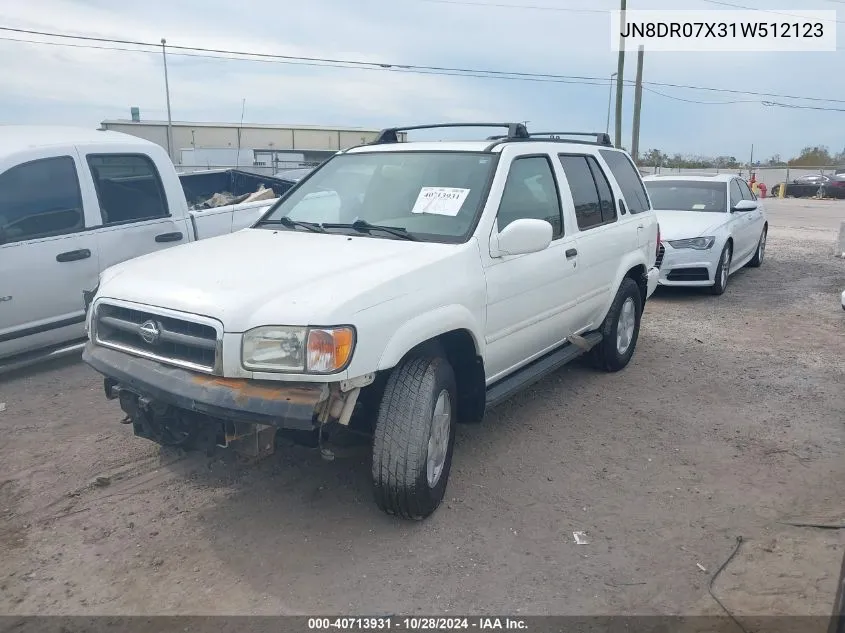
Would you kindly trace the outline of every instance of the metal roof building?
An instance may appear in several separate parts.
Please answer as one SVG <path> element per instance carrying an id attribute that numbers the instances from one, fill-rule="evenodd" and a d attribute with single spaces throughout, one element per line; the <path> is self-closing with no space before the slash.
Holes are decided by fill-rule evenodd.
<path id="1" fill-rule="evenodd" d="M 172 121 L 172 145 L 168 149 L 168 125 L 166 121 L 118 120 L 106 120 L 101 123 L 101 129 L 121 132 L 149 140 L 170 151 L 173 162 L 177 165 L 202 165 L 206 163 L 219 166 L 256 165 L 266 166 L 283 163 L 285 167 L 295 167 L 297 163 L 307 164 L 321 161 L 336 151 L 376 140 L 379 130 L 344 127 L 262 124 L 217 123 Z"/>

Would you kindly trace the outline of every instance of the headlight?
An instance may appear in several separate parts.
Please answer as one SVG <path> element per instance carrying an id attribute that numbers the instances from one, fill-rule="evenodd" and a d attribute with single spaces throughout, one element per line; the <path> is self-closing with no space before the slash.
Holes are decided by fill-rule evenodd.
<path id="1" fill-rule="evenodd" d="M 712 247 L 715 241 L 715 236 L 708 236 L 706 237 L 701 237 L 671 241 L 667 241 L 672 247 L 678 249 L 689 248 L 699 250 L 706 250 Z"/>
<path id="2" fill-rule="evenodd" d="M 310 328 L 291 326 L 262 326 L 246 332 L 243 337 L 242 352 L 242 364 L 247 369 L 257 371 L 330 374 L 344 369 L 350 361 L 355 342 L 354 329 L 347 326 L 327 328 Z"/>

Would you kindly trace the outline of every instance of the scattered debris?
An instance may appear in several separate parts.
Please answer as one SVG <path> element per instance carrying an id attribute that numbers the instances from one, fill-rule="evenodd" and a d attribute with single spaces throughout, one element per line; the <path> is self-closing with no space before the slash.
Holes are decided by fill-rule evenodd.
<path id="1" fill-rule="evenodd" d="M 701 571 L 706 573 L 707 571 L 707 570 L 702 564 L 698 563 L 697 562 L 697 566 Z"/>
<path id="2" fill-rule="evenodd" d="M 4 402 L 0 402 L 0 413 L 4 412 L 6 409 L 6 403 Z"/>
<path id="3" fill-rule="evenodd" d="M 605 585 L 612 587 L 618 587 L 633 586 L 646 585 L 646 582 L 623 582 L 619 583 L 611 582 L 605 582 Z"/>
<path id="4" fill-rule="evenodd" d="M 191 210 L 202 210 L 235 204 L 265 200 L 276 198 L 277 196 L 272 188 L 265 188 L 263 184 L 254 192 L 236 196 L 229 192 L 225 191 L 216 193 L 208 199 L 197 203 L 191 206 Z"/>
<path id="5" fill-rule="evenodd" d="M 95 482 L 94 482 L 96 486 L 103 487 L 107 486 L 111 484 L 111 478 L 107 476 L 101 476 L 96 476 Z"/>
<path id="6" fill-rule="evenodd" d="M 572 533 L 576 544 L 582 545 L 589 544 L 589 540 L 586 537 L 586 533 L 582 531 L 576 531 Z"/>
<path id="7" fill-rule="evenodd" d="M 261 185 L 260 185 L 258 190 L 253 193 L 248 195 L 242 202 L 252 202 L 271 199 L 276 197 L 273 189 L 268 189 Z"/>

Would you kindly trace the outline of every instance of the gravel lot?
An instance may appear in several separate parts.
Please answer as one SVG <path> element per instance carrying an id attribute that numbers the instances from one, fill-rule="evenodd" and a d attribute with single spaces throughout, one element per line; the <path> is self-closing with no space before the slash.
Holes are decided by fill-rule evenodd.
<path id="1" fill-rule="evenodd" d="M 737 272 L 722 298 L 695 291 L 660 291 L 647 308 L 635 359 L 624 372 L 609 376 L 575 364 L 489 413 L 483 425 L 460 428 L 447 503 L 426 523 L 405 523 L 382 515 L 371 501 L 367 447 L 345 448 L 332 463 L 305 447 L 284 446 L 256 467 L 168 451 L 132 436 L 115 403 L 105 401 L 97 374 L 77 361 L 66 361 L 0 381 L 0 429 L 0 614 L 315 614 L 326 613 L 719 614 L 707 582 L 743 536 L 742 548 L 714 585 L 714 591 L 735 614 L 830 614 L 845 543 L 845 531 L 788 526 L 785 521 L 838 523 L 845 519 L 845 506 L 834 490 L 845 482 L 843 451 L 845 317 L 838 296 L 845 286 L 845 262 L 832 257 L 834 239 L 845 214 L 844 202 L 777 200 L 768 202 L 771 228 L 764 267 Z M 589 544 L 575 545 L 573 531 L 585 531 Z M 97 486 L 97 476 L 110 477 L 111 485 Z"/>

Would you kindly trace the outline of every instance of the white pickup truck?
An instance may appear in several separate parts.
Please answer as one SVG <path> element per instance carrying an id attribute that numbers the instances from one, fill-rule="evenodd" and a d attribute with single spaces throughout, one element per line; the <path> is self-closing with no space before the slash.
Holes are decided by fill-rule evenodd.
<path id="1" fill-rule="evenodd" d="M 398 129 L 385 129 L 375 143 L 341 151 L 287 192 L 251 229 L 148 255 L 105 270 L 86 318 L 90 337 L 82 359 L 104 376 L 106 397 L 118 400 L 136 435 L 164 444 L 212 448 L 234 442 L 259 457 L 271 451 L 276 428 L 311 432 L 320 444 L 348 424 L 373 434 L 372 476 L 377 504 L 388 513 L 417 520 L 432 514 L 444 496 L 452 458 L 455 422 L 479 422 L 488 408 L 586 352 L 605 371 L 624 369 L 635 351 L 644 304 L 657 286 L 658 224 L 639 173 L 626 152 L 612 148 L 606 134 L 592 135 L 593 141 L 529 134 L 523 124 L 507 125 L 508 134 L 477 141 L 399 142 Z"/>
<path id="2" fill-rule="evenodd" d="M 16 368 L 41 359 L 80 350 L 85 334 L 83 292 L 94 290 L 100 272 L 130 258 L 250 226 L 275 200 L 267 200 L 190 212 L 177 171 L 164 150 L 154 143 L 117 132 L 45 126 L 7 126 L 0 126 L 0 318 L 0 371 Z"/>

